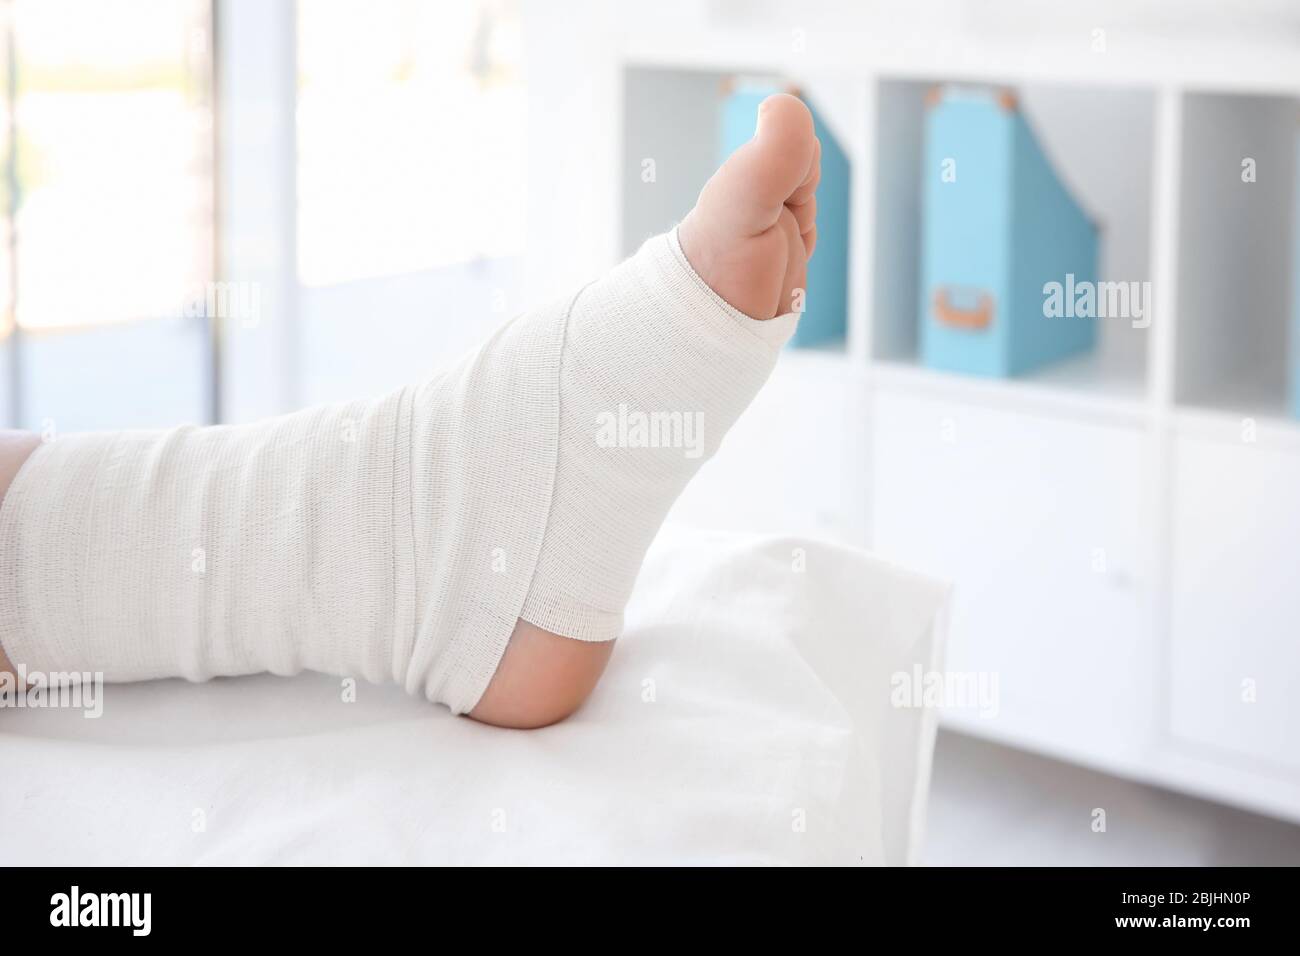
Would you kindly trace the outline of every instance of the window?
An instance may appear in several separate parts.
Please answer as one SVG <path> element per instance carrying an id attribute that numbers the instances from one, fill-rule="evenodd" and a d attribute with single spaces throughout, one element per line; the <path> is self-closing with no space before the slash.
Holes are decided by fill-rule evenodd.
<path id="1" fill-rule="evenodd" d="M 13 0 L 4 5 L 3 149 L 6 174 L 0 228 L 0 301 L 6 304 L 3 328 L 8 421 L 43 430 L 159 425 L 209 418 L 210 336 L 205 318 L 195 318 L 192 302 L 204 299 L 214 264 L 210 6 L 196 0 Z"/>
<path id="2" fill-rule="evenodd" d="M 0 365 L 0 424 L 58 432 L 99 428 L 148 427 L 216 420 L 218 358 L 226 401 L 254 393 L 268 377 L 291 383 L 291 405 L 369 394 L 421 375 L 504 320 L 515 306 L 525 241 L 527 138 L 520 15 L 514 0 L 471 0 L 450 4 L 402 0 L 298 0 L 294 22 L 289 8 L 242 4 L 224 9 L 223 28 L 233 38 L 219 63 L 249 81 L 222 106 L 241 174 L 224 178 L 223 221 L 253 222 L 252 233 L 231 226 L 220 256 L 235 281 L 267 287 L 267 321 L 233 341 L 229 322 L 220 341 L 200 304 L 212 302 L 218 255 L 214 105 L 213 0 L 0 0 Z M 266 201 L 248 182 L 277 182 L 283 169 L 296 171 L 296 212 L 264 210 L 282 230 L 253 215 Z M 277 118 L 296 109 L 296 158 L 257 136 L 261 108 Z M 236 403 L 235 417 L 283 410 L 259 397 Z M 264 244 L 267 263 L 293 248 L 284 265 L 245 275 Z M 291 84 L 276 85 L 278 67 L 296 68 L 296 105 Z"/>

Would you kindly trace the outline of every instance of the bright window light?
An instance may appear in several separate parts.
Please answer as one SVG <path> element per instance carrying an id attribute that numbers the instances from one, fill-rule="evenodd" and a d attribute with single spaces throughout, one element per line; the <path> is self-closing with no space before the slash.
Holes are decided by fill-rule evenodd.
<path id="1" fill-rule="evenodd" d="M 10 6 L 16 54 L 14 111 L 18 189 L 16 215 L 16 321 L 23 330 L 45 330 L 183 315 L 186 303 L 201 293 L 213 269 L 209 5 L 201 0 L 16 0 Z M 8 262 L 0 270 L 0 302 L 11 299 Z"/>

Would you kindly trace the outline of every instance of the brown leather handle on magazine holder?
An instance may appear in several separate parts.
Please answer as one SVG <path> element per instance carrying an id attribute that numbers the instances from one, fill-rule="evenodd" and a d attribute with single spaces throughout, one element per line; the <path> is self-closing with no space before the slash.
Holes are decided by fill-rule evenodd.
<path id="1" fill-rule="evenodd" d="M 986 329 L 992 324 L 995 308 L 993 296 L 985 292 L 979 293 L 975 308 L 959 308 L 953 304 L 949 288 L 941 285 L 934 293 L 932 307 L 934 316 L 938 322 L 956 328 L 976 331 Z"/>

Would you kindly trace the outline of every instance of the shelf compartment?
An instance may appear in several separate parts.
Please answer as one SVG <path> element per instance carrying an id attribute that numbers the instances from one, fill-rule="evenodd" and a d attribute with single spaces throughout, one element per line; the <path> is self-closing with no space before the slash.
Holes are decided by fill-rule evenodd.
<path id="1" fill-rule="evenodd" d="M 1149 283 L 1155 98 L 1151 91 L 1028 84 L 1011 89 L 1058 175 L 1101 229 L 1099 282 Z M 924 169 L 926 99 L 938 81 L 882 77 L 877 86 L 875 131 L 875 202 L 871 353 L 876 360 L 902 365 L 917 364 L 921 280 L 923 175 L 941 175 L 942 169 Z M 1025 381 L 1132 398 L 1146 393 L 1148 330 L 1145 326 L 1150 307 L 1149 299 L 1142 304 L 1146 315 L 1098 320 L 1097 344 L 1091 356 L 1067 360 L 1009 381 Z M 1138 286 L 1144 297 L 1150 286 Z"/>
<path id="2" fill-rule="evenodd" d="M 1300 263 L 1295 258 L 1297 154 L 1300 108 L 1295 98 L 1191 93 L 1184 96 L 1182 140 L 1174 396 L 1179 405 L 1268 419 L 1292 417 L 1287 395 L 1298 370 L 1287 359 Z"/>

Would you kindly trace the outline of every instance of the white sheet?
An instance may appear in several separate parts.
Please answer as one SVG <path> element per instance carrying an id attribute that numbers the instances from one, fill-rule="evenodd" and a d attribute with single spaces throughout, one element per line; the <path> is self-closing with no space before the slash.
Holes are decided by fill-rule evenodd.
<path id="1" fill-rule="evenodd" d="M 589 703 L 569 721 L 543 731 L 515 732 L 483 727 L 386 686 L 359 685 L 355 703 L 343 703 L 340 681 L 319 675 L 108 686 L 100 720 L 71 711 L 0 710 L 0 863 L 9 864 L 572 863 L 901 863 L 915 861 L 934 733 L 933 713 L 889 707 L 890 674 L 939 666 L 947 588 L 853 550 L 795 539 L 751 538 L 675 530 L 662 533 L 646 564 L 612 665 Z"/>

